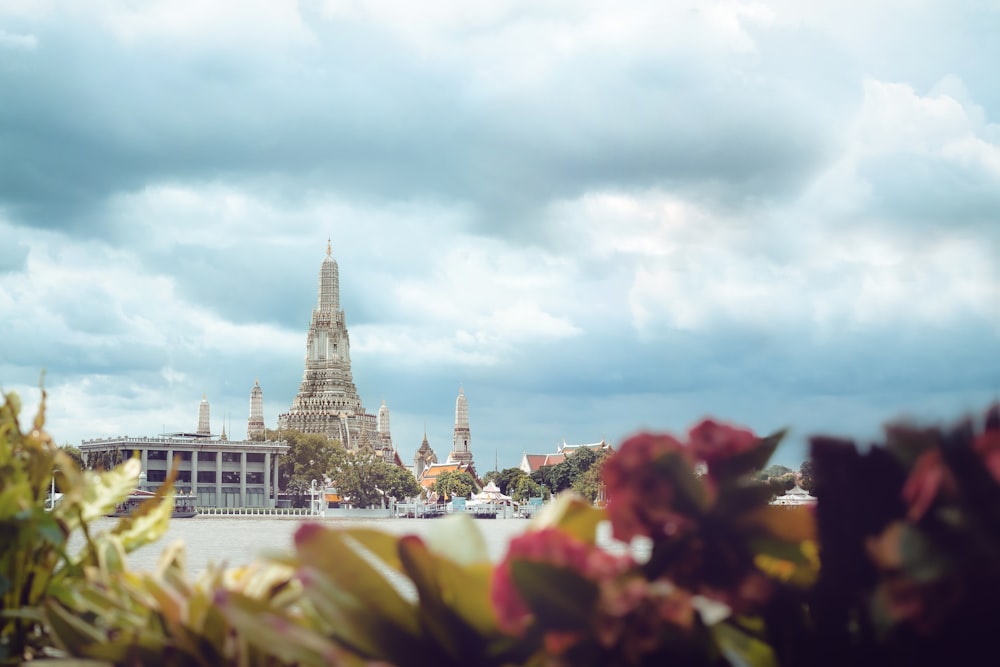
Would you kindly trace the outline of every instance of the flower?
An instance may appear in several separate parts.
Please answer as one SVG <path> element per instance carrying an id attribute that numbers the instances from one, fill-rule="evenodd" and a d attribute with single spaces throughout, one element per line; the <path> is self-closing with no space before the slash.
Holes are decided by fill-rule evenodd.
<path id="1" fill-rule="evenodd" d="M 721 463 L 756 446 L 758 442 L 758 438 L 751 430 L 717 422 L 711 419 L 705 419 L 691 429 L 688 435 L 689 445 L 696 460 L 705 462 L 708 467 L 710 476 L 714 474 Z"/>
<path id="2" fill-rule="evenodd" d="M 602 471 L 608 499 L 607 509 L 615 538 L 626 542 L 639 535 L 653 537 L 675 534 L 690 523 L 690 518 L 677 510 L 677 486 L 666 465 L 657 465 L 658 462 L 669 463 L 668 458 L 681 465 L 681 475 L 689 472 L 693 478 L 693 461 L 687 449 L 670 434 L 641 433 L 626 440 L 618 451 L 605 464 Z"/>
<path id="3" fill-rule="evenodd" d="M 556 528 L 548 528 L 539 531 L 526 533 L 512 540 L 504 559 L 494 571 L 491 590 L 491 598 L 498 617 L 499 626 L 507 633 L 520 636 L 531 621 L 533 615 L 513 580 L 511 564 L 516 559 L 566 568 L 596 583 L 613 579 L 634 565 L 631 557 L 612 554 L 594 545 L 585 543 Z"/>

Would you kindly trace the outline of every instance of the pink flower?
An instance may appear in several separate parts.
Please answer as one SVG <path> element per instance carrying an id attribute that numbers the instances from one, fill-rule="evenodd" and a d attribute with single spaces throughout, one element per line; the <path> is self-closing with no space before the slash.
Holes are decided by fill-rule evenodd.
<path id="1" fill-rule="evenodd" d="M 753 448 L 758 442 L 758 438 L 751 430 L 717 422 L 711 419 L 706 419 L 690 429 L 688 437 L 690 446 L 695 459 L 707 463 L 711 475 L 713 467 L 730 458 Z"/>
<path id="2" fill-rule="evenodd" d="M 540 531 L 526 533 L 512 540 L 504 559 L 494 571 L 491 593 L 494 608 L 497 612 L 500 627 L 507 633 L 520 636 L 531 621 L 532 613 L 512 581 L 511 563 L 516 560 L 524 560 L 568 568 L 588 579 L 598 583 L 615 578 L 632 566 L 633 562 L 629 556 L 615 556 L 594 545 L 585 543 L 556 528 L 548 528 Z"/>
<path id="3" fill-rule="evenodd" d="M 693 462 L 686 448 L 673 437 L 667 434 L 641 433 L 626 440 L 618 451 L 605 463 L 602 472 L 608 498 L 607 509 L 612 525 L 614 538 L 627 542 L 637 535 L 652 536 L 670 535 L 676 533 L 691 521 L 673 508 L 676 490 L 674 483 L 654 464 L 657 460 L 670 455 L 680 455 L 689 467 L 693 466 Z"/>

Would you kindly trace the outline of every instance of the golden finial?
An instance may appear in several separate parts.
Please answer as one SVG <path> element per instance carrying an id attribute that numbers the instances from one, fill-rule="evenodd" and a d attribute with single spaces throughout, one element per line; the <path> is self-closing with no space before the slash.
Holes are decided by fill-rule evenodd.
<path id="1" fill-rule="evenodd" d="M 327 252 L 327 256 L 331 256 L 332 252 L 331 240 L 328 236 Z"/>

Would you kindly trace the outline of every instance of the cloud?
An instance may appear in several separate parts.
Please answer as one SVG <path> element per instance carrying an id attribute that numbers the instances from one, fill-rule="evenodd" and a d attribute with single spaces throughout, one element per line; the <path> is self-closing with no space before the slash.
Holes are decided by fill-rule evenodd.
<path id="1" fill-rule="evenodd" d="M 25 52 L 32 52 L 36 50 L 38 46 L 38 40 L 36 36 L 31 34 L 22 34 L 12 33 L 0 28 L 0 50 L 5 50 Z"/>

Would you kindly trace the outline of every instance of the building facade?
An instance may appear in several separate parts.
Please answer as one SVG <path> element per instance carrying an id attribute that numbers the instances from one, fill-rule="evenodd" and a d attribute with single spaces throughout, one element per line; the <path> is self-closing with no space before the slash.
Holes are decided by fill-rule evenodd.
<path id="1" fill-rule="evenodd" d="M 280 466 L 280 456 L 288 451 L 288 445 L 282 442 L 266 441 L 234 441 L 215 437 L 208 432 L 208 397 L 202 400 L 199 412 L 199 427 L 196 433 L 177 433 L 154 437 L 118 437 L 84 440 L 79 447 L 86 463 L 97 459 L 114 462 L 137 456 L 141 462 L 140 489 L 154 491 L 166 480 L 172 468 L 176 467 L 175 487 L 179 493 L 196 495 L 197 507 L 274 507 Z"/>

